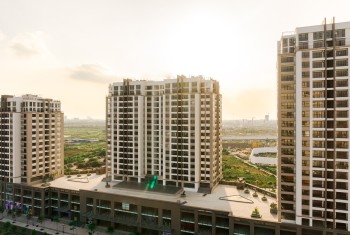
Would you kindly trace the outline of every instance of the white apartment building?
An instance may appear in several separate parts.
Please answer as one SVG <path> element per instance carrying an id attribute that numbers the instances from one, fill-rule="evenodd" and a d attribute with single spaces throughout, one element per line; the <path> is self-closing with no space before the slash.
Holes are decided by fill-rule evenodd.
<path id="1" fill-rule="evenodd" d="M 350 35 L 350 22 L 344 23 L 333 23 L 307 27 L 296 28 L 295 32 L 283 34 L 278 44 L 278 152 L 278 188 L 280 216 L 280 220 L 284 222 L 323 228 L 327 231 L 350 231 L 350 204 L 349 139 L 349 83 L 349 57 Z"/>
<path id="2" fill-rule="evenodd" d="M 213 79 L 207 80 L 201 76 L 191 77 L 178 76 L 177 78 L 161 81 L 133 81 L 128 79 L 110 85 L 107 100 L 107 135 L 108 145 L 107 150 L 109 171 L 113 180 L 120 180 L 142 182 L 148 177 L 156 177 L 159 184 L 178 186 L 192 191 L 209 192 L 217 185 L 222 178 L 222 153 L 221 95 L 219 91 L 219 83 Z"/>
<path id="3" fill-rule="evenodd" d="M 7 182 L 33 184 L 44 179 L 44 177 L 55 177 L 63 175 L 64 163 L 63 115 L 60 102 L 50 99 L 46 99 L 33 95 L 13 96 L 1 95 L 0 120 L 0 179 Z"/>

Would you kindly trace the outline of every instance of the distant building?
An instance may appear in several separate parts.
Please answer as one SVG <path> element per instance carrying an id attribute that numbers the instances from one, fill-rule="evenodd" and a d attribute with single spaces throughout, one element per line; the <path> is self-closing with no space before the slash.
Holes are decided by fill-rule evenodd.
<path id="1" fill-rule="evenodd" d="M 63 114 L 61 110 L 60 102 L 50 99 L 46 99 L 33 95 L 24 95 L 19 97 L 6 95 L 1 96 L 0 119 L 0 158 L 1 162 L 0 175 L 1 180 L 7 182 L 22 183 L 31 184 L 41 180 L 46 176 L 51 176 L 53 177 L 63 175 L 64 164 L 63 131 Z"/>
<path id="2" fill-rule="evenodd" d="M 222 144 L 221 133 L 222 129 L 221 116 L 221 95 L 219 91 L 219 83 L 214 80 L 207 80 L 200 76 L 187 78 L 179 75 L 176 79 L 172 79 L 161 81 L 134 81 L 126 79 L 122 82 L 113 83 L 109 88 L 109 94 L 107 98 L 107 130 L 109 171 L 111 172 L 113 180 L 121 180 L 142 182 L 147 176 L 156 176 L 160 184 L 182 187 L 194 191 L 210 192 L 219 182 L 222 178 Z"/>
<path id="3" fill-rule="evenodd" d="M 269 122 L 269 115 L 265 115 L 265 122 Z"/>
<path id="4" fill-rule="evenodd" d="M 336 23 L 297 28 L 294 33 L 283 34 L 278 44 L 278 162 L 278 183 L 279 207 L 281 211 L 281 221 L 288 223 L 323 228 L 333 234 L 337 231 L 350 231 L 349 222 L 350 204 L 349 139 L 349 57 L 350 35 L 350 22 Z"/>

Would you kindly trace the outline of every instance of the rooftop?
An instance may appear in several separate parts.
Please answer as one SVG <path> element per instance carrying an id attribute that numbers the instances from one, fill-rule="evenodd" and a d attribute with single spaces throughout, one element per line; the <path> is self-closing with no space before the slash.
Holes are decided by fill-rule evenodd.
<path id="1" fill-rule="evenodd" d="M 93 174 L 90 176 L 81 177 L 73 176 L 69 178 L 66 176 L 62 177 L 50 182 L 50 187 L 53 187 L 72 190 L 82 190 L 95 191 L 126 196 L 130 196 L 147 199 L 151 198 L 155 200 L 166 201 L 183 204 L 187 206 L 203 209 L 225 211 L 235 217 L 246 218 L 250 218 L 252 212 L 257 206 L 262 216 L 261 220 L 274 222 L 278 222 L 277 215 L 270 213 L 270 204 L 277 201 L 274 198 L 267 196 L 267 201 L 262 201 L 262 194 L 258 193 L 258 197 L 252 197 L 253 190 L 250 190 L 250 194 L 246 194 L 243 190 L 239 190 L 234 186 L 224 185 L 220 185 L 215 188 L 211 194 L 205 194 L 186 191 L 186 197 L 181 196 L 181 191 L 172 194 L 159 192 L 151 192 L 137 189 L 133 189 L 122 187 L 115 187 L 121 181 L 113 181 L 109 184 L 113 187 L 107 188 L 105 186 L 106 184 L 103 180 L 106 176 Z M 43 187 L 40 183 L 37 187 Z"/>

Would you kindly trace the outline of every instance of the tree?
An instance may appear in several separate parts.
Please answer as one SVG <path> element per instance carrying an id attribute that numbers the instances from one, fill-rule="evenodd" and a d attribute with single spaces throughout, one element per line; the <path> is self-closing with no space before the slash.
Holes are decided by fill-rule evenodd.
<path id="1" fill-rule="evenodd" d="M 11 229 L 10 229 L 13 235 L 14 234 L 18 234 L 16 233 L 17 231 L 17 226 L 13 225 L 12 225 Z"/>
<path id="2" fill-rule="evenodd" d="M 57 226 L 57 232 L 58 230 L 58 223 L 60 220 L 59 215 L 58 217 L 57 215 L 53 217 L 53 221 L 55 221 Z"/>
<path id="3" fill-rule="evenodd" d="M 93 223 L 89 224 L 88 223 L 88 228 L 90 231 L 89 230 L 89 235 L 94 233 L 94 232 L 96 225 Z"/>
<path id="4" fill-rule="evenodd" d="M 12 217 L 15 222 L 16 220 L 17 214 L 15 209 L 13 209 L 12 212 Z"/>
<path id="5" fill-rule="evenodd" d="M 42 223 L 44 218 L 44 216 L 43 215 L 39 215 L 37 220 L 38 220 L 39 223 Z"/>
<path id="6" fill-rule="evenodd" d="M 12 226 L 10 222 L 8 221 L 3 224 L 1 230 L 2 228 L 2 232 L 4 232 L 4 234 L 8 233 L 9 235 L 9 230 L 11 227 Z"/>
<path id="7" fill-rule="evenodd" d="M 229 155 L 229 153 L 228 149 L 224 148 L 222 152 L 223 155 Z"/>
<path id="8" fill-rule="evenodd" d="M 112 234 L 114 230 L 114 228 L 110 226 L 107 228 L 107 233 L 110 234 Z"/>
<path id="9" fill-rule="evenodd" d="M 36 235 L 36 231 L 34 230 L 32 230 L 31 235 Z"/>
<path id="10" fill-rule="evenodd" d="M 26 228 L 22 228 L 21 231 L 20 235 L 21 234 L 22 235 L 26 235 L 27 233 L 27 229 Z"/>
<path id="11" fill-rule="evenodd" d="M 2 217 L 3 219 L 3 213 L 5 210 L 6 209 L 2 206 L 0 206 L 1 219 Z"/>
<path id="12" fill-rule="evenodd" d="M 32 214 L 31 209 L 29 209 L 27 215 L 26 216 L 27 222 L 27 226 L 29 224 L 29 220 L 32 218 Z"/>

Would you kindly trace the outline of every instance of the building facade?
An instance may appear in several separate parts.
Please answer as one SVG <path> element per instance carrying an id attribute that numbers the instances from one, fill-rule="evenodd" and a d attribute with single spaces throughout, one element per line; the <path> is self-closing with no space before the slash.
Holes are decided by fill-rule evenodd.
<path id="1" fill-rule="evenodd" d="M 19 97 L 5 95 L 1 96 L 0 119 L 0 176 L 2 180 L 15 183 L 20 183 L 31 184 L 42 180 L 46 177 L 55 177 L 63 175 L 64 163 L 63 114 L 61 111 L 60 102 L 50 99 L 46 99 L 33 95 L 24 95 Z"/>
<path id="2" fill-rule="evenodd" d="M 278 139 L 278 187 L 280 218 L 282 222 L 322 228 L 326 231 L 350 231 L 349 182 L 349 67 L 350 22 L 325 24 L 298 28 L 292 33 L 284 33 L 278 43 Z"/>
<path id="3" fill-rule="evenodd" d="M 214 80 L 207 80 L 200 76 L 187 78 L 179 75 L 176 79 L 172 79 L 161 81 L 134 81 L 128 80 L 110 85 L 107 100 L 107 137 L 108 143 L 107 150 L 109 171 L 113 180 L 121 180 L 142 182 L 148 175 L 156 178 L 160 184 L 180 187 L 195 191 L 210 192 L 219 182 L 222 177 L 222 163 L 221 154 L 222 150 L 221 129 L 221 95 L 219 91 L 219 83 Z"/>

